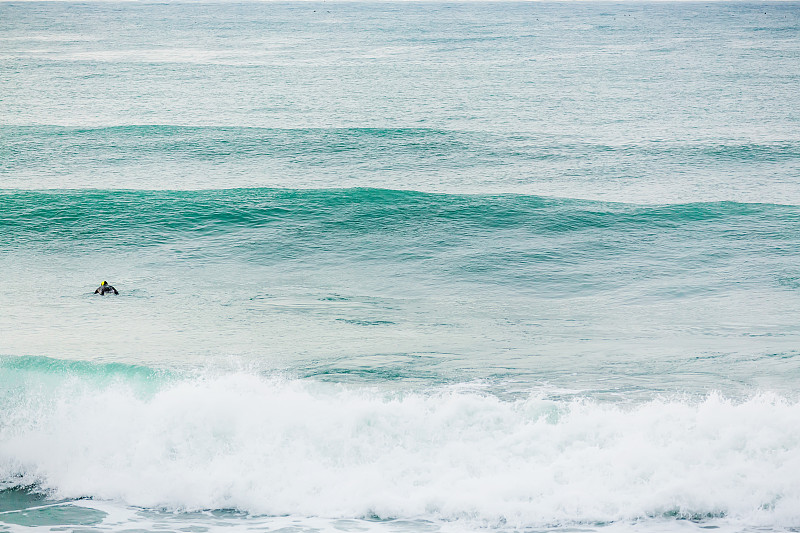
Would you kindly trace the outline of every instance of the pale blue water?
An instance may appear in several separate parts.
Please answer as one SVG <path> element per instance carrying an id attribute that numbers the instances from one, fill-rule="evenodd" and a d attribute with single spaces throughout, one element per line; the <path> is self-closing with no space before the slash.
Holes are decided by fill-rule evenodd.
<path id="1" fill-rule="evenodd" d="M 793 3 L 211 3 L 0 2 L 0 489 L 0 531 L 606 531 L 793 531 L 800 526 L 800 327 L 800 5 Z M 118 298 L 91 294 L 103 278 L 120 290 Z"/>

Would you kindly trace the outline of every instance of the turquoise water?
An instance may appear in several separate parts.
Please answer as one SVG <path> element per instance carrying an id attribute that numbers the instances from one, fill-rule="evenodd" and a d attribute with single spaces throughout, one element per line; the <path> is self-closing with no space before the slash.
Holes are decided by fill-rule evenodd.
<path id="1" fill-rule="evenodd" d="M 794 3 L 148 3 L 0 2 L 0 531 L 594 531 L 791 531 L 800 526 L 800 397 L 800 292 L 800 9 Z M 117 298 L 92 294 L 102 279 L 119 289 Z"/>

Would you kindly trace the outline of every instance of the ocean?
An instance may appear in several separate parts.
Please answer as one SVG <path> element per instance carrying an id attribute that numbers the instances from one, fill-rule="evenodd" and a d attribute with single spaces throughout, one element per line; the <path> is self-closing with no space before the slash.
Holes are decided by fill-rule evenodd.
<path id="1" fill-rule="evenodd" d="M 800 525 L 800 3 L 566 2 L 22 2 L 0 1 L 0 532 L 188 532 L 555 533 L 792 532 Z M 92 294 L 103 279 L 118 289 L 118 297 Z"/>

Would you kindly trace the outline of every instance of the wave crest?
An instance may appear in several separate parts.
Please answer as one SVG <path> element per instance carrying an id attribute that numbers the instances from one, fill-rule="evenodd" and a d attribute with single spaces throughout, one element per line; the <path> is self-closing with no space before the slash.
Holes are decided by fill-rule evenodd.
<path id="1" fill-rule="evenodd" d="M 0 479 L 6 487 L 33 484 L 60 497 L 89 497 L 122 501 L 132 505 L 184 510 L 233 508 L 256 514 L 337 517 L 399 517 L 455 520 L 519 526 L 607 522 L 657 516 L 724 516 L 750 524 L 791 525 L 800 521 L 800 487 L 795 474 L 800 466 L 800 403 L 765 394 L 736 402 L 714 394 L 701 400 L 667 399 L 626 406 L 588 401 L 557 402 L 533 394 L 522 400 L 504 401 L 492 396 L 449 389 L 433 393 L 384 394 L 376 391 L 239 373 L 164 381 L 155 391 L 124 381 L 93 384 L 75 375 L 53 388 L 40 388 L 30 378 L 19 398 L 0 413 Z"/>

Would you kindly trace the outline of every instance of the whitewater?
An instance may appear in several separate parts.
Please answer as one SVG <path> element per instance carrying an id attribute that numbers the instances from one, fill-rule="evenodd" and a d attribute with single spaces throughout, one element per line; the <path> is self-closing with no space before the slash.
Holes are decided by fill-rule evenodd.
<path id="1" fill-rule="evenodd" d="M 800 10 L 797 3 L 682 3 L 18 2 L 2 1 L 0 13 L 0 531 L 142 531 L 407 532 L 790 532 L 800 527 L 800 262 Z M 117 287 L 119 297 L 92 294 L 102 279 Z"/>
<path id="2" fill-rule="evenodd" d="M 138 507 L 175 510 L 240 509 L 257 515 L 396 518 L 420 518 L 466 522 L 458 527 L 523 528 L 531 524 L 604 523 L 668 516 L 700 520 L 718 516 L 763 527 L 797 522 L 800 497 L 794 474 L 800 464 L 798 419 L 800 406 L 767 394 L 736 403 L 714 394 L 699 401 L 655 400 L 630 407 L 587 400 L 555 401 L 536 394 L 510 401 L 453 386 L 429 393 L 385 393 L 373 388 L 357 389 L 239 373 L 179 379 L 155 386 L 147 379 L 133 385 L 120 378 L 135 369 L 116 368 L 96 384 L 78 371 L 65 378 L 51 376 L 46 397 L 39 391 L 19 403 L 4 397 L 18 419 L 16 432 L 4 435 L 3 453 L 15 457 L 2 473 L 17 484 L 52 490 L 55 497 L 123 501 Z"/>

